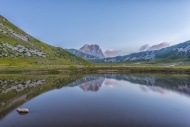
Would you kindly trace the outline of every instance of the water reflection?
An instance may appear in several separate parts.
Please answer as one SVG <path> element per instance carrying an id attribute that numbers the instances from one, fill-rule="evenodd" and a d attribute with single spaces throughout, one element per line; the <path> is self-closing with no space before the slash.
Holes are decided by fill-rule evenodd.
<path id="1" fill-rule="evenodd" d="M 19 92 L 25 89 L 33 87 L 36 87 L 45 83 L 46 83 L 46 80 L 45 79 L 37 80 L 25 80 L 27 81 L 21 80 L 11 80 L 7 79 L 9 80 L 0 80 L 1 88 L 0 87 L 1 94 L 5 94 L 9 92 L 14 91 Z"/>
<path id="2" fill-rule="evenodd" d="M 147 86 L 143 85 L 139 87 L 141 88 L 141 90 L 148 93 L 148 92 L 153 91 L 151 92 L 156 92 L 162 94 L 167 94 L 168 92 L 168 90 L 164 88 L 157 86 Z"/>
<path id="3" fill-rule="evenodd" d="M 40 76 L 38 75 L 34 76 L 12 75 L 0 75 L 0 119 L 2 118 L 9 112 L 13 109 L 27 101 L 31 99 L 40 94 L 53 89 L 60 88 L 75 80 L 81 76 L 66 75 L 62 76 L 55 76 L 49 75 L 45 76 L 45 75 Z"/>
<path id="4" fill-rule="evenodd" d="M 167 89 L 174 90 L 178 91 L 183 93 L 190 94 L 190 77 L 186 75 L 145 75 L 139 74 L 134 75 L 114 74 L 105 74 L 103 75 L 89 75 L 77 80 L 76 81 L 69 84 L 66 86 L 71 87 L 78 86 L 85 91 L 90 91 L 97 92 L 102 86 L 103 85 L 110 86 L 108 87 L 112 88 L 117 85 L 118 85 L 116 81 L 115 83 L 115 80 L 105 80 L 108 79 L 115 79 L 121 81 L 125 81 L 130 82 L 135 84 L 139 84 L 141 85 L 140 87 L 142 91 L 148 92 L 149 90 L 165 94 L 167 93 Z"/>
<path id="5" fill-rule="evenodd" d="M 103 78 L 101 78 L 91 81 L 80 84 L 79 87 L 83 89 L 85 91 L 98 91 L 102 85 L 102 84 L 104 80 Z"/>
<path id="6" fill-rule="evenodd" d="M 164 126 L 173 127 L 189 127 L 190 125 L 189 119 L 190 115 L 190 77 L 186 75 L 153 75 L 135 74 L 131 75 L 115 74 L 103 74 L 101 75 L 88 75 L 84 76 L 80 75 L 76 76 L 75 75 L 69 76 L 62 75 L 46 76 L 35 76 L 17 77 L 13 79 L 13 76 L 0 76 L 0 103 L 2 108 L 0 110 L 1 118 L 0 127 L 23 126 L 34 127 L 32 126 L 39 127 L 43 126 L 50 127 L 57 127 L 68 126 L 72 127 L 79 126 L 96 126 L 103 127 L 107 126 L 112 127 L 124 127 L 128 126 L 143 127 L 160 127 Z M 20 117 L 15 110 L 18 106 L 27 107 L 31 112 L 27 115 Z"/>

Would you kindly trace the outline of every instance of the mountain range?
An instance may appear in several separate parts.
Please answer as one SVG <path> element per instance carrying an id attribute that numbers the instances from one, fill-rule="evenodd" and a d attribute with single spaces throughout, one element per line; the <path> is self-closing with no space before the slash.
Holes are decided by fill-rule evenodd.
<path id="1" fill-rule="evenodd" d="M 190 41 L 188 41 L 175 45 L 171 46 L 157 50 L 146 51 L 142 52 L 133 53 L 128 55 L 114 57 L 106 58 L 103 59 L 104 62 L 118 62 L 135 61 L 148 61 L 161 59 L 166 58 L 175 60 L 181 58 L 185 58 L 183 59 L 189 60 L 190 56 Z"/>
<path id="2" fill-rule="evenodd" d="M 154 45 L 150 47 L 147 46 L 149 45 L 144 45 L 144 47 L 143 46 L 140 48 L 144 48 L 144 49 L 145 51 L 138 52 L 127 55 L 121 56 L 112 57 L 102 58 L 91 55 L 90 55 L 85 52 L 81 55 L 80 51 L 75 49 L 76 50 L 70 51 L 70 52 L 82 58 L 92 62 L 96 62 L 111 63 L 132 62 L 140 62 L 155 61 L 155 60 L 158 62 L 177 62 L 185 62 L 190 61 L 190 41 L 187 41 L 185 42 L 171 46 L 168 46 L 169 44 L 165 42 L 157 45 Z M 99 49 L 102 49 L 99 47 L 98 45 Z M 88 52 L 90 52 L 89 49 Z M 165 47 L 163 48 L 160 47 Z M 167 59 L 168 61 L 165 60 Z M 83 47 L 85 47 L 84 45 Z"/>
<path id="3" fill-rule="evenodd" d="M 90 63 L 86 61 L 85 60 L 78 57 L 59 47 L 55 47 L 42 42 L 35 38 L 31 36 L 22 30 L 17 27 L 2 16 L 0 16 L 0 64 L 7 65 L 24 65 L 29 64 L 29 65 L 33 64 L 58 65 L 86 65 Z"/>
<path id="4" fill-rule="evenodd" d="M 138 52 L 123 56 L 109 57 L 106 58 L 101 48 L 96 44 L 90 45 L 86 44 L 79 49 L 65 49 L 58 47 L 52 46 L 42 42 L 39 40 L 31 36 L 11 23 L 5 18 L 2 16 L 0 16 L 0 65 L 29 65 L 33 64 L 40 65 L 44 64 L 45 65 L 91 65 L 88 61 L 93 62 L 111 63 L 134 62 L 138 63 L 143 62 L 147 62 L 153 61 L 157 63 L 168 62 L 190 62 L 190 41 L 188 41 L 178 44 L 171 46 L 167 43 L 161 43 L 157 45 L 151 46 L 145 45 L 140 48 L 141 52 Z M 160 48 L 165 47 L 166 48 Z"/>

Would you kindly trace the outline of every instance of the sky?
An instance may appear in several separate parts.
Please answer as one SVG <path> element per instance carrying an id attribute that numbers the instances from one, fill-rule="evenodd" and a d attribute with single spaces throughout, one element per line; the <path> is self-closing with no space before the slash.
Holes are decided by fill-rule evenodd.
<path id="1" fill-rule="evenodd" d="M 97 44 L 106 52 L 119 55 L 123 55 L 139 51 L 141 46 L 147 44 L 151 46 L 164 42 L 175 44 L 190 40 L 190 0 L 0 0 L 0 14 L 29 34 L 42 41 L 51 45 L 66 48 L 73 48 L 78 49 L 85 44 Z"/>

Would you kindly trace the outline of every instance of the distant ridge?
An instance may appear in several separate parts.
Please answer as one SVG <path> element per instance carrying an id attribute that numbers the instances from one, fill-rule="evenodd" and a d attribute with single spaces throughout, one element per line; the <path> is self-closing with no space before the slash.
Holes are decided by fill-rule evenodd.
<path id="1" fill-rule="evenodd" d="M 66 49 L 67 51 L 79 57 L 89 61 L 94 61 L 100 58 L 98 58 L 98 57 L 84 53 L 76 49 Z"/>
<path id="2" fill-rule="evenodd" d="M 119 62 L 136 61 L 148 61 L 160 59 L 172 59 L 174 62 L 177 59 L 181 59 L 181 62 L 183 62 L 183 60 L 190 60 L 190 40 L 176 45 L 171 46 L 157 50 L 148 51 L 133 53 L 128 55 L 112 57 L 108 58 L 101 59 L 105 62 Z"/>
<path id="3" fill-rule="evenodd" d="M 170 44 L 163 43 L 153 46 L 149 50 L 145 51 L 138 52 L 129 54 L 129 55 L 120 56 L 112 57 L 96 57 L 92 55 L 86 54 L 92 51 L 95 55 L 95 51 L 91 50 L 92 49 L 88 47 L 93 47 L 94 49 L 94 44 L 93 46 L 85 45 L 81 48 L 79 49 L 83 51 L 81 51 L 75 50 L 77 49 L 73 49 L 67 50 L 70 52 L 82 58 L 92 62 L 99 63 L 114 63 L 131 62 L 135 63 L 136 62 L 144 62 L 155 61 L 155 63 L 164 63 L 172 66 L 179 65 L 185 65 L 189 63 L 190 63 L 190 40 L 179 44 L 178 44 L 159 49 L 161 47 L 163 47 L 163 44 L 166 45 L 166 46 Z M 97 46 L 96 50 L 99 49 L 101 54 L 102 50 Z M 158 49 L 160 50 L 155 50 Z"/>

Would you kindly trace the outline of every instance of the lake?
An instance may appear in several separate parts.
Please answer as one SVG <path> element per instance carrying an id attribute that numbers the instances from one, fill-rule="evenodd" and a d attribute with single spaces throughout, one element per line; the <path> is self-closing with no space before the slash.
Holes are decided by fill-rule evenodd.
<path id="1" fill-rule="evenodd" d="M 0 75 L 0 127 L 76 127 L 124 127 L 190 127 L 190 76 L 186 75 L 138 74 L 96 74 L 92 75 L 14 75 Z M 20 114 L 15 110 L 20 107 L 27 108 L 31 111 L 27 114 Z"/>

